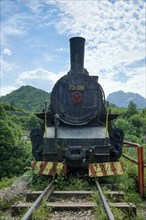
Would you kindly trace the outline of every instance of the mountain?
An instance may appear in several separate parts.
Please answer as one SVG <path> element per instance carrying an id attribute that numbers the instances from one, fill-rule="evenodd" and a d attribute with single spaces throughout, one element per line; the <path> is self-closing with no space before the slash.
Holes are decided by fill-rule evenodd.
<path id="1" fill-rule="evenodd" d="M 107 100 L 108 102 L 113 104 L 119 107 L 122 107 L 127 108 L 130 101 L 132 101 L 136 104 L 138 109 L 145 108 L 146 108 L 146 99 L 140 95 L 136 93 L 128 92 L 126 93 L 122 91 L 116 91 L 118 92 L 114 92 L 108 95 Z"/>
<path id="2" fill-rule="evenodd" d="M 48 93 L 40 89 L 35 88 L 27 85 L 28 86 L 23 86 L 7 95 L 0 98 L 0 102 L 3 102 L 10 103 L 15 106 L 19 108 L 21 108 L 27 111 L 34 112 L 41 112 L 44 107 L 46 101 L 47 103 L 47 107 L 50 103 L 50 93 Z"/>

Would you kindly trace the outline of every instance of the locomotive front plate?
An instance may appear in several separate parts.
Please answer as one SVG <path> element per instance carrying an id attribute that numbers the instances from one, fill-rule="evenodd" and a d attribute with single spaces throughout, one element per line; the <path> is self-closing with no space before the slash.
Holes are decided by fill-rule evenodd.
<path id="1" fill-rule="evenodd" d="M 96 80 L 89 76 L 84 74 L 67 74 L 58 81 L 54 87 L 52 92 L 51 99 L 51 107 L 50 109 L 56 114 L 58 114 L 60 119 L 67 124 L 81 125 L 86 124 L 102 112 L 102 110 L 104 103 L 104 97 L 102 89 L 100 85 Z"/>

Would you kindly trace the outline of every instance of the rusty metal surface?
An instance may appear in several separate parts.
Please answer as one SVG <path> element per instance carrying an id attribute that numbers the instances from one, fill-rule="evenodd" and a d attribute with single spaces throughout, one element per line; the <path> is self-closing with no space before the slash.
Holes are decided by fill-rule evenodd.
<path id="1" fill-rule="evenodd" d="M 144 196 L 145 192 L 145 188 L 144 184 L 145 186 L 144 171 L 145 167 L 144 160 L 144 147 L 136 143 L 124 141 L 123 143 L 127 146 L 125 147 L 132 147 L 136 148 L 137 152 L 137 160 L 135 160 L 135 159 L 128 156 L 124 154 L 123 156 L 127 159 L 134 163 L 136 163 L 138 166 L 138 180 L 139 190 L 139 194 L 142 196 Z"/>

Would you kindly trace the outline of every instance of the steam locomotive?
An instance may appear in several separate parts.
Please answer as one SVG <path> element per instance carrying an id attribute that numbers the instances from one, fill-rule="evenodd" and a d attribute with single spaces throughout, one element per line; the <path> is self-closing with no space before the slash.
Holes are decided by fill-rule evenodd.
<path id="1" fill-rule="evenodd" d="M 113 127 L 111 121 L 117 117 L 117 115 L 108 113 L 104 92 L 101 86 L 98 82 L 98 76 L 90 76 L 88 72 L 84 67 L 84 59 L 85 39 L 81 37 L 74 37 L 70 39 L 70 55 L 71 67 L 69 72 L 64 76 L 58 80 L 53 89 L 51 95 L 51 102 L 48 109 L 45 108 L 42 112 L 36 115 L 43 120 L 42 127 L 33 129 L 30 134 L 32 145 L 32 152 L 36 161 L 62 162 L 66 164 L 69 169 L 79 169 L 88 168 L 90 163 L 94 163 L 113 162 L 118 160 L 122 153 L 122 146 L 124 137 L 124 133 L 121 129 Z"/>

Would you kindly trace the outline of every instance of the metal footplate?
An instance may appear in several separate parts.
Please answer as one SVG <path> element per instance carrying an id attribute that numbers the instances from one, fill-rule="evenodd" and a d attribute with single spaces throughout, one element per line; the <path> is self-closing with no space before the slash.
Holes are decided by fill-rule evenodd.
<path id="1" fill-rule="evenodd" d="M 106 163 L 97 163 L 89 164 L 88 171 L 88 175 L 92 177 L 98 177 L 114 175 L 120 175 L 124 173 L 124 167 L 123 162 L 110 162 Z M 32 169 L 35 175 L 36 174 L 41 174 L 53 176 L 61 173 L 66 174 L 67 172 L 67 165 L 63 163 L 59 162 L 53 162 L 37 161 L 33 161 L 32 164 Z"/>
<path id="2" fill-rule="evenodd" d="M 56 174 L 65 173 L 66 173 L 66 165 L 62 164 L 64 163 L 58 162 L 53 162 L 37 161 L 33 161 L 31 165 L 32 165 L 32 170 L 34 173 L 35 174 L 42 174 L 46 175 L 55 176 Z"/>
<path id="3" fill-rule="evenodd" d="M 89 164 L 89 176 L 98 177 L 104 176 L 119 175 L 124 174 L 124 167 L 123 162 L 110 162 L 106 163 L 99 163 Z"/>

